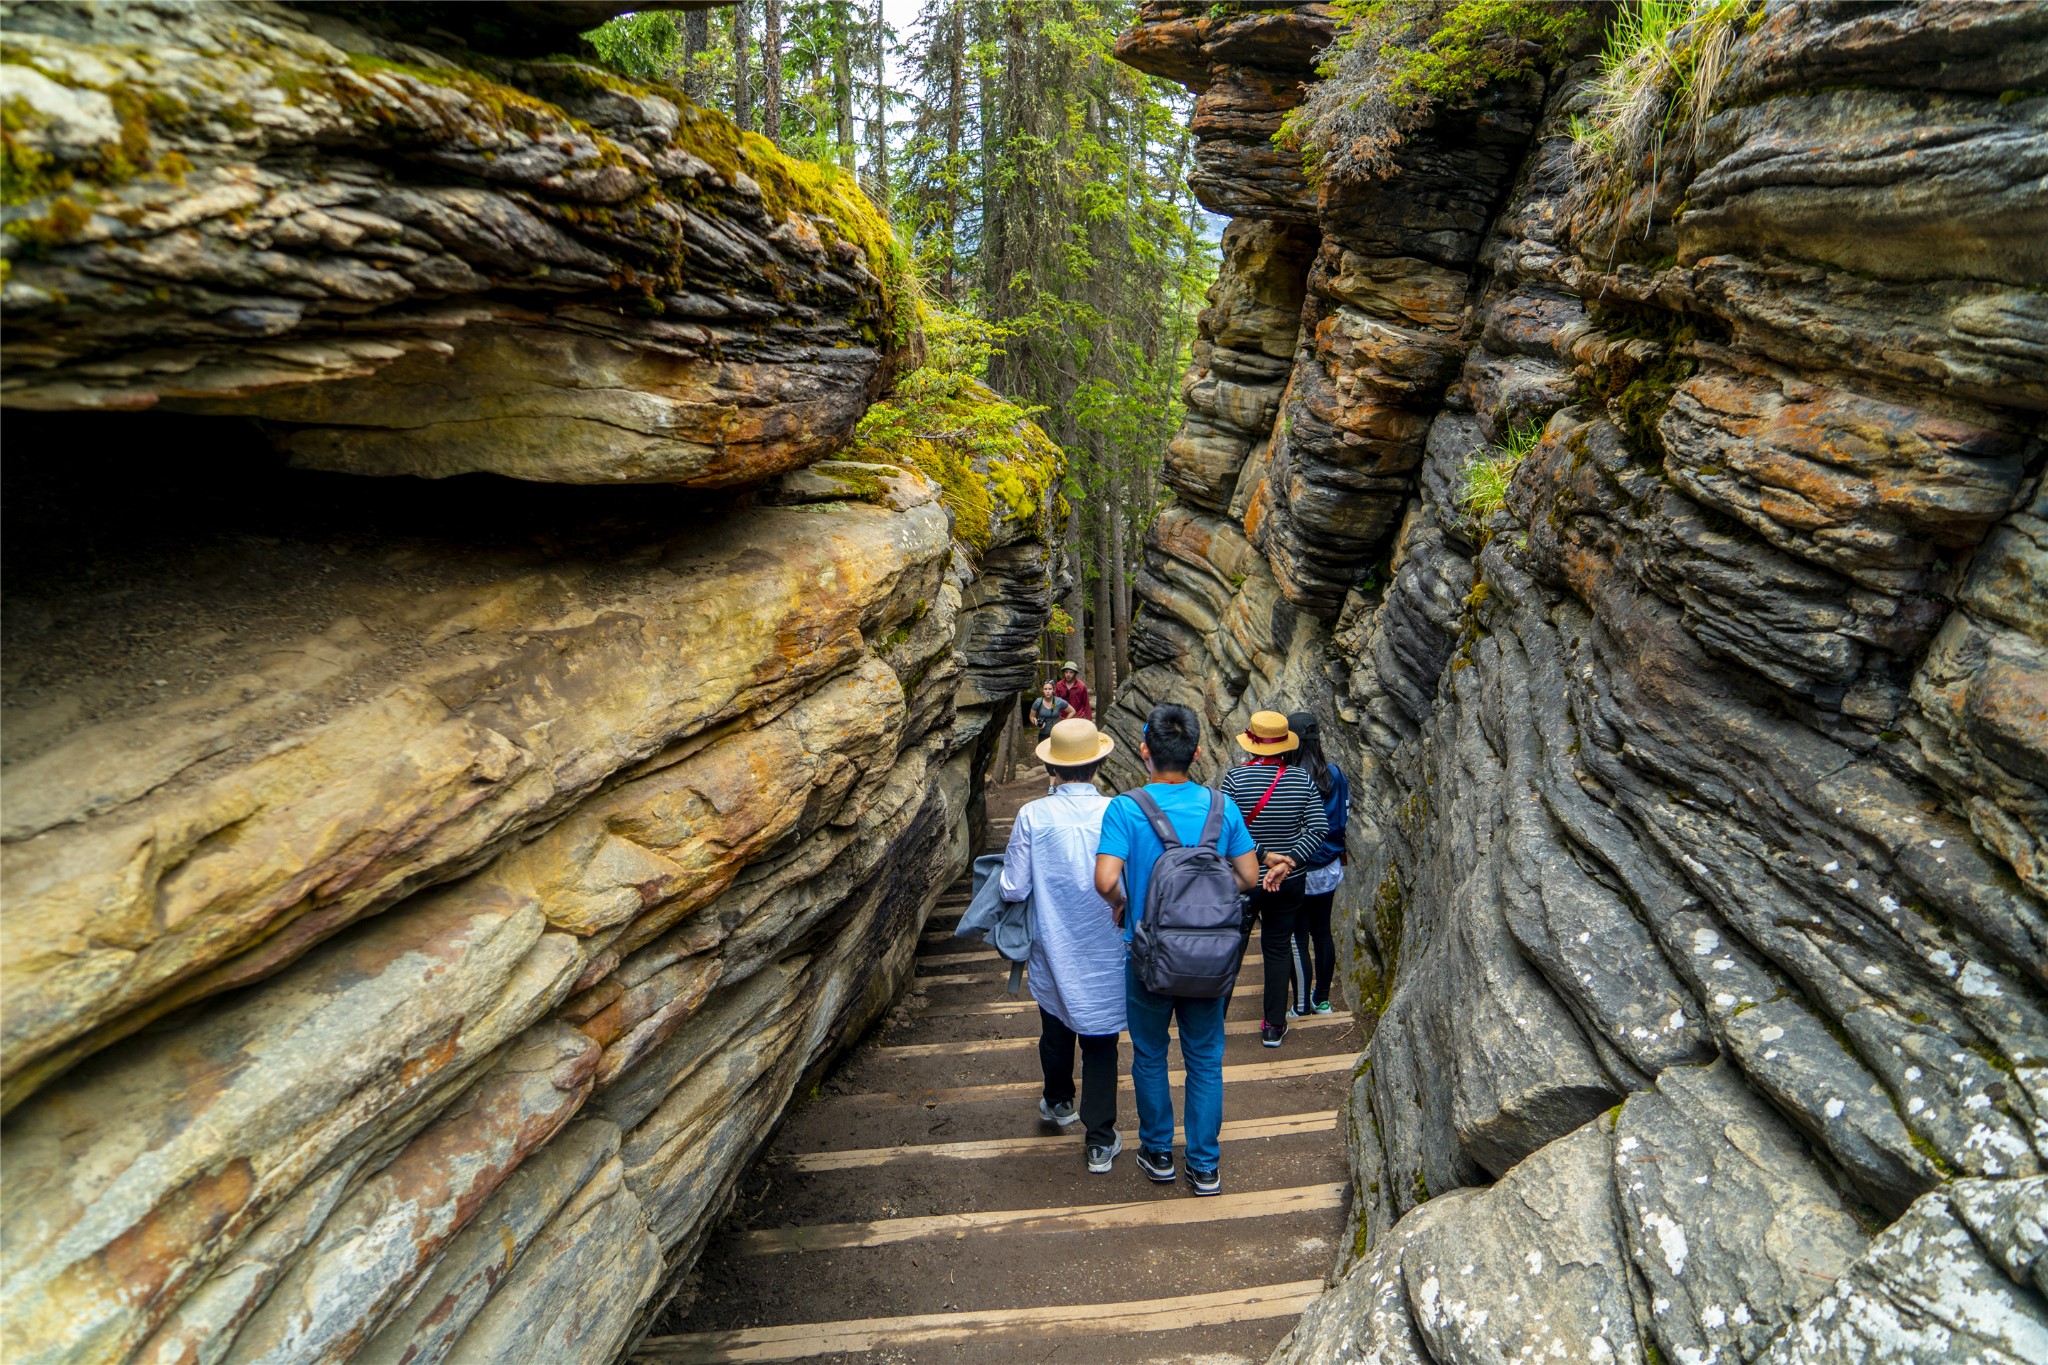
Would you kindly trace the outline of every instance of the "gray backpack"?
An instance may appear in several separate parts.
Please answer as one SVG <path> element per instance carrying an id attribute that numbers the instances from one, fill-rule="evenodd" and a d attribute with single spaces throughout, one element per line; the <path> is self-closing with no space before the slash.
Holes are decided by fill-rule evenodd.
<path id="1" fill-rule="evenodd" d="M 1128 793 L 1146 816 L 1164 849 L 1152 870 L 1142 915 L 1133 933 L 1132 958 L 1138 980 L 1153 994 L 1200 999 L 1222 998 L 1231 992 L 1239 966 L 1242 942 L 1242 915 L 1235 877 L 1219 846 L 1227 797 L 1211 791 L 1211 807 L 1196 846 L 1182 846 L 1169 818 L 1143 789 Z"/>

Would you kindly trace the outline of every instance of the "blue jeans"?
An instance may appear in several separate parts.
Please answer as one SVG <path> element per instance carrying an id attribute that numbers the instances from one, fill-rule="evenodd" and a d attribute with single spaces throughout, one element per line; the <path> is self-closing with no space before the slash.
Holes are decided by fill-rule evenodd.
<path id="1" fill-rule="evenodd" d="M 1168 1080 L 1168 1021 L 1177 1018 L 1186 1075 L 1185 1086 L 1186 1162 L 1191 1169 L 1216 1170 L 1220 1159 L 1225 1000 L 1159 996 L 1144 988 L 1128 960 L 1126 964 L 1127 1026 L 1133 1049 L 1132 1075 L 1142 1148 L 1154 1151 L 1171 1151 L 1175 1124 L 1171 1090 Z"/>

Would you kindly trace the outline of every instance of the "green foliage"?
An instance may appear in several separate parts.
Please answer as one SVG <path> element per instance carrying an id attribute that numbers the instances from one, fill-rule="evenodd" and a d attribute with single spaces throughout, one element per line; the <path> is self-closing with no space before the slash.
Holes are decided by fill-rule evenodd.
<path id="1" fill-rule="evenodd" d="M 984 367 L 1001 330 L 982 320 L 933 308 L 923 313 L 928 347 L 926 364 L 900 380 L 893 392 L 870 409 L 857 426 L 845 459 L 916 468 L 935 484 L 954 519 L 954 535 L 977 551 L 986 550 L 1000 521 L 1016 521 L 1041 534 L 1049 494 L 1062 469 L 1062 453 L 1023 409 L 992 392 L 977 376 L 977 367 Z"/>
<path id="2" fill-rule="evenodd" d="M 708 16 L 705 45 L 689 52 L 682 19 L 666 12 L 624 15 L 584 35 L 606 68 L 631 86 L 685 87 L 700 113 L 685 112 L 683 144 L 726 176 L 742 171 L 761 184 L 771 209 L 801 208 L 825 234 L 857 239 L 890 289 L 889 327 L 901 341 L 921 324 L 933 358 L 890 401 L 928 403 L 961 396 L 923 392 L 939 376 L 971 376 L 1033 413 L 1064 452 L 1063 484 L 1051 495 L 1056 519 L 1078 508 L 1089 577 L 1111 566 L 1094 562 L 1105 531 L 1120 537 L 1128 566 L 1161 495 L 1158 462 L 1182 417 L 1177 390 L 1216 260 L 1208 220 L 1184 184 L 1193 156 L 1187 92 L 1115 61 L 1112 45 L 1135 16 L 1132 0 L 923 0 L 914 28 L 898 39 L 875 0 L 784 0 L 779 49 L 764 51 L 761 6 L 750 6 L 751 30 L 730 7 Z M 781 116 L 764 141 L 740 129 L 743 86 L 758 114 L 769 78 L 779 82 Z M 971 512 L 973 500 L 954 461 L 952 499 Z M 1271 6 L 1234 2 L 1218 14 L 1225 19 Z M 1006 503 L 1001 469 L 987 485 Z M 863 214 L 857 183 L 880 214 Z M 902 56 L 893 78 L 883 59 L 893 51 Z M 787 157 L 768 160 L 768 139 Z"/>
<path id="3" fill-rule="evenodd" d="M 1389 81 L 1390 98 L 1399 104 L 1427 101 L 1442 105 L 1465 102 L 1487 87 L 1528 76 L 1563 61 L 1592 34 L 1595 22 L 1588 6 L 1519 0 L 1461 0 L 1445 17 L 1441 27 L 1419 48 L 1402 49 L 1392 54 L 1393 68 Z"/>
<path id="4" fill-rule="evenodd" d="M 623 14 L 582 35 L 606 65 L 629 77 L 644 81 L 660 81 L 682 86 L 691 59 L 685 54 L 681 14 L 670 11 L 646 11 Z"/>
<path id="5" fill-rule="evenodd" d="M 1657 428 L 1676 388 L 1698 370 L 1698 363 L 1688 352 L 1693 342 L 1725 343 L 1727 330 L 1706 315 L 1675 316 L 1658 309 L 1605 302 L 1590 307 L 1589 314 L 1613 342 L 1642 340 L 1656 343 L 1639 357 L 1635 348 L 1611 345 L 1605 359 L 1589 369 L 1589 395 L 1603 402 L 1610 417 L 1627 436 L 1632 449 L 1661 458 L 1665 450 Z"/>
<path id="6" fill-rule="evenodd" d="M 889 45 L 891 38 L 872 21 L 877 9 L 870 0 L 784 0 L 781 50 L 771 57 L 760 49 L 760 5 L 751 6 L 752 31 L 741 30 L 737 10 L 724 6 L 703 16 L 706 45 L 692 53 L 685 38 L 686 15 L 676 11 L 648 11 L 623 14 L 582 35 L 605 65 L 634 80 L 663 83 L 685 91 L 696 103 L 734 114 L 741 80 L 750 88 L 752 110 L 758 112 L 770 60 L 782 91 L 778 127 L 757 129 L 794 157 L 852 168 L 858 150 L 844 113 L 869 100 L 884 119 L 896 93 L 859 78 L 854 69 L 876 66 L 875 44 Z"/>
<path id="7" fill-rule="evenodd" d="M 1274 142 L 1298 152 L 1310 177 L 1357 181 L 1384 178 L 1396 172 L 1395 154 L 1407 135 L 1429 122 L 1439 109 L 1469 104 L 1487 89 L 1549 70 L 1584 48 L 1597 33 L 1596 4 L 1544 0 L 1338 0 L 1334 7 L 1342 28 L 1317 67 L 1324 79 L 1284 120 Z"/>

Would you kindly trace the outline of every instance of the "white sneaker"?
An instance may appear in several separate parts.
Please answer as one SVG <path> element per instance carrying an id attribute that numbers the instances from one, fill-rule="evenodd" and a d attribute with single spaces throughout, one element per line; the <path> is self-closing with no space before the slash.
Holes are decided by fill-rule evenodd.
<path id="1" fill-rule="evenodd" d="M 1106 1174 L 1111 1171 L 1113 1162 L 1123 1149 L 1120 1131 L 1113 1134 L 1112 1144 L 1107 1147 L 1092 1145 L 1087 1148 L 1087 1169 L 1092 1174 Z"/>
<path id="2" fill-rule="evenodd" d="M 1039 1113 L 1042 1121 L 1063 1128 L 1070 1126 L 1079 1120 L 1074 1101 L 1064 1101 L 1055 1105 L 1041 1098 L 1039 1105 Z"/>

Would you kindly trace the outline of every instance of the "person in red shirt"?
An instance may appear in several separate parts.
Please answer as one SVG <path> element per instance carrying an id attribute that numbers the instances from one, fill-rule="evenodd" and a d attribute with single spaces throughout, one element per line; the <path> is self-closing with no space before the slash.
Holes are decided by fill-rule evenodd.
<path id="1" fill-rule="evenodd" d="M 1054 684 L 1055 695 L 1066 702 L 1073 708 L 1074 718 L 1092 720 L 1093 712 L 1086 684 L 1081 680 L 1078 662 L 1066 661 L 1063 665 L 1060 680 Z"/>

